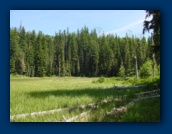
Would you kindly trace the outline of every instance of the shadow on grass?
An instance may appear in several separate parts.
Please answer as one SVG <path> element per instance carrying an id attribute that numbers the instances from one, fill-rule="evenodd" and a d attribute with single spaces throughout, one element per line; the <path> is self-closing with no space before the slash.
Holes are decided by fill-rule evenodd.
<path id="1" fill-rule="evenodd" d="M 132 90 L 132 92 L 136 92 L 142 90 L 144 91 L 149 90 L 147 91 L 157 89 L 157 86 L 159 89 L 159 81 L 160 80 L 156 81 L 144 83 L 146 86 L 140 89 L 133 89 L 135 90 L 130 89 L 122 89 L 122 90 L 110 88 L 104 89 L 106 88 L 93 88 L 77 89 L 69 90 L 61 89 L 51 90 L 51 89 L 47 91 L 36 91 L 28 92 L 27 94 L 32 97 L 37 98 L 45 98 L 51 96 L 60 96 L 64 97 L 65 96 L 74 97 L 89 96 L 94 97 L 98 99 L 102 99 L 106 97 L 115 97 L 123 95 L 126 95 L 127 93 L 126 91 L 130 92 Z M 158 84 L 158 86 L 156 85 L 154 84 Z"/>
<path id="2" fill-rule="evenodd" d="M 32 97 L 37 98 L 45 98 L 51 96 L 65 96 L 74 97 L 89 96 L 94 97 L 98 99 L 101 99 L 109 96 L 114 97 L 118 96 L 119 95 L 125 94 L 125 90 L 119 90 L 113 89 L 107 88 L 109 89 L 99 88 L 89 88 L 85 89 L 82 89 L 78 90 L 80 89 L 75 90 L 77 89 L 69 90 L 63 90 L 65 89 L 61 90 L 57 89 L 57 90 L 39 91 L 35 91 L 27 93 Z"/>
<path id="3" fill-rule="evenodd" d="M 105 115 L 102 119 L 103 122 L 111 121 L 114 122 L 160 122 L 160 99 L 158 98 L 152 98 L 150 99 L 141 101 L 138 103 L 137 103 L 131 107 L 129 108 L 128 109 L 126 113 L 122 113 L 116 116 L 117 115 L 109 115 L 105 114 Z"/>

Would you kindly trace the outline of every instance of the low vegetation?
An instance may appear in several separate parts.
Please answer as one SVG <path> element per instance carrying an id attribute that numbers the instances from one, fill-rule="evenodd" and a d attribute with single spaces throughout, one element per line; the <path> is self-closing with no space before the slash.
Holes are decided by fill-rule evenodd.
<path id="1" fill-rule="evenodd" d="M 125 106 L 131 101 L 136 98 L 135 94 L 138 93 L 158 89 L 157 83 L 159 83 L 159 78 L 138 79 L 130 78 L 124 80 L 120 78 L 115 77 L 109 78 L 103 77 L 97 78 L 75 77 L 62 77 L 60 78 L 56 77 L 42 78 L 16 77 L 12 76 L 10 80 L 10 116 L 35 112 L 45 111 L 63 108 L 67 108 L 90 104 L 94 103 L 94 107 L 82 109 L 78 108 L 71 111 L 67 110 L 63 110 L 52 114 L 50 113 L 42 115 L 28 116 L 24 118 L 15 118 L 10 120 L 13 122 L 59 122 L 64 121 L 62 117 L 63 116 L 67 119 L 71 118 L 89 110 L 92 111 L 86 116 L 73 121 L 102 122 L 135 122 L 140 121 L 145 122 L 160 121 L 160 103 L 159 98 L 154 98 L 142 101 L 136 104 L 129 108 L 127 112 L 119 115 L 108 115 L 107 112 L 111 111 L 115 107 Z M 120 90 L 113 87 L 122 86 L 128 86 L 144 84 L 147 83 L 148 85 L 144 87 L 136 89 L 122 89 Z M 121 101 L 110 101 L 117 98 Z M 102 103 L 102 101 L 109 101 L 108 103 Z"/>

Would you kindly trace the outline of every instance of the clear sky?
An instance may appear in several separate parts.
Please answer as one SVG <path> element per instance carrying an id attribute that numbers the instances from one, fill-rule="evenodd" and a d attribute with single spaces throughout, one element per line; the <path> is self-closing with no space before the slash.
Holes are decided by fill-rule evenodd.
<path id="1" fill-rule="evenodd" d="M 121 37 L 124 37 L 128 32 L 128 35 L 133 35 L 138 37 L 142 37 L 143 23 L 145 19 L 146 14 L 145 10 L 10 10 L 10 27 L 19 27 L 21 23 L 23 27 L 24 26 L 26 31 L 30 31 L 35 30 L 36 32 L 41 31 L 45 34 L 51 35 L 55 35 L 55 32 L 59 33 L 59 30 L 65 30 L 69 27 L 69 32 L 76 32 L 78 28 L 79 29 L 84 28 L 82 27 L 86 26 L 91 30 L 95 28 L 97 29 L 97 33 L 100 34 L 104 33 L 106 34 L 111 33 L 116 34 Z M 147 33 L 143 36 L 147 37 L 151 33 Z"/>

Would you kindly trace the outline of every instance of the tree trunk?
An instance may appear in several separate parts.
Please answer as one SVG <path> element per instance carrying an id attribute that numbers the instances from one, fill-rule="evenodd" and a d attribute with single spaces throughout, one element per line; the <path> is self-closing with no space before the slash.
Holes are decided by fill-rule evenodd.
<path id="1" fill-rule="evenodd" d="M 135 69 L 136 77 L 138 80 L 138 70 L 137 57 L 135 52 Z"/>

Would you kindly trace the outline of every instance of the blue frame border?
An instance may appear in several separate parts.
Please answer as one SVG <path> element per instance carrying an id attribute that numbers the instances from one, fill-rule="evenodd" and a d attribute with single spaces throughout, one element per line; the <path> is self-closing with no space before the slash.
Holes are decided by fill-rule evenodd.
<path id="1" fill-rule="evenodd" d="M 171 63 L 171 52 L 172 48 L 171 41 L 171 23 L 172 25 L 171 16 L 171 8 L 170 3 L 166 0 L 162 1 L 158 0 L 124 0 L 116 1 L 108 0 L 104 1 L 92 0 L 83 1 L 79 0 L 65 0 L 61 1 L 49 0 L 37 0 L 21 1 L 17 0 L 13 1 L 5 0 L 7 1 L 0 2 L 0 18 L 1 16 L 0 23 L 0 63 L 1 61 L 0 68 L 1 72 L 0 79 L 0 131 L 7 133 L 47 133 L 51 132 L 60 133 L 58 132 L 67 133 L 112 133 L 110 132 L 128 133 L 128 132 L 141 134 L 148 133 L 154 133 L 159 134 L 168 132 L 172 132 L 171 125 L 172 116 L 171 115 L 172 111 L 171 104 L 171 96 L 172 92 L 171 85 L 171 72 L 172 68 Z M 16 10 L 18 9 L 28 9 L 33 10 L 39 9 L 48 10 L 55 9 L 59 10 L 72 9 L 96 9 L 94 10 L 103 9 L 107 10 L 126 9 L 140 9 L 144 10 L 149 9 L 159 9 L 161 12 L 161 91 L 161 123 L 11 123 L 9 118 L 10 114 L 10 97 L 9 62 L 9 44 L 10 14 L 10 10 Z"/>

